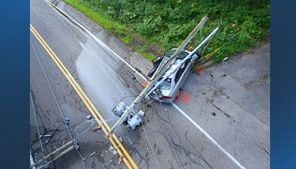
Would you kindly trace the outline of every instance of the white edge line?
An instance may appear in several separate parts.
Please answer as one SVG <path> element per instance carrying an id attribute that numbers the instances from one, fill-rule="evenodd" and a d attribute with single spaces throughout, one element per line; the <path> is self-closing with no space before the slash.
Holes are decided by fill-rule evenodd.
<path id="1" fill-rule="evenodd" d="M 82 25 L 75 20 L 67 14 L 64 11 L 57 7 L 49 3 L 47 4 L 52 7 L 54 8 L 52 9 L 56 9 L 59 13 L 61 13 L 68 18 L 72 22 L 77 25 L 90 36 L 100 45 L 104 48 L 106 49 L 114 55 L 124 63 L 135 72 L 143 79 L 146 81 L 147 81 L 147 79 L 144 75 L 139 72 L 132 66 L 126 61 L 121 57 L 114 51 L 110 48 L 103 42 L 99 39 L 92 33 L 88 30 Z"/>
<path id="2" fill-rule="evenodd" d="M 98 43 L 103 47 L 109 51 L 124 63 L 135 72 L 143 79 L 146 81 L 147 81 L 147 79 L 144 75 L 139 72 L 132 66 L 126 61 L 121 57 L 114 51 L 110 48 L 103 42 L 94 35 L 83 26 L 67 14 L 63 11 L 57 7 L 50 4 L 49 5 L 51 6 L 59 12 L 60 12 L 67 17 L 74 23 L 76 24 L 82 29 L 86 32 Z M 184 116 L 197 128 L 211 141 L 225 154 L 239 167 L 242 169 L 247 169 L 238 161 L 228 152 L 219 144 L 202 128 L 192 119 L 180 108 L 175 104 L 173 103 L 172 105 Z"/>
<path id="3" fill-rule="evenodd" d="M 214 144 L 216 146 L 225 154 L 239 167 L 242 169 L 247 169 L 238 161 L 228 152 L 219 144 L 201 127 L 192 119 L 180 108 L 174 103 L 171 104 L 184 116 L 197 128 Z"/>

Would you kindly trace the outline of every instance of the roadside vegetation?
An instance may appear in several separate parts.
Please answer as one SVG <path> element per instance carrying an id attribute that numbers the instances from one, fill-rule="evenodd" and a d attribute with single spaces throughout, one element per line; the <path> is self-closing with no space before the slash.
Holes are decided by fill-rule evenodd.
<path id="1" fill-rule="evenodd" d="M 220 32 L 204 53 L 212 60 L 216 62 L 222 61 L 225 57 L 229 57 L 236 54 L 247 51 L 254 47 L 259 43 L 268 40 L 270 23 L 270 5 L 268 0 L 241 0 L 237 1 L 225 0 L 220 1 L 214 0 L 193 0 L 189 1 L 181 0 L 147 0 L 143 1 L 137 0 L 63 0 L 67 3 L 116 36 L 133 49 L 148 59 L 153 60 L 156 56 L 174 47 L 178 47 L 188 34 L 196 25 L 200 21 L 203 16 L 207 15 L 209 19 L 204 28 L 196 39 L 196 43 L 210 33 L 214 28 L 222 23 Z"/>

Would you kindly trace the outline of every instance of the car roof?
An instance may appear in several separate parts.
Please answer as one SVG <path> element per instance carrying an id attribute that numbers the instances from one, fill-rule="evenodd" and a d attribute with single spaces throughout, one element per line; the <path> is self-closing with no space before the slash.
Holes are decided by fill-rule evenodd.
<path id="1" fill-rule="evenodd" d="M 183 50 L 177 55 L 176 59 L 182 59 L 186 57 L 189 53 L 187 50 Z M 168 53 L 164 55 L 169 58 L 170 58 L 172 54 L 176 51 L 176 48 L 174 48 L 170 50 L 167 52 Z"/>
<path id="2" fill-rule="evenodd" d="M 170 74 L 169 78 L 173 78 L 173 76 L 175 76 L 176 71 L 174 74 L 171 74 L 175 69 L 177 69 L 178 65 L 183 61 L 181 60 L 189 54 L 189 51 L 185 50 L 184 50 L 180 52 L 174 62 L 170 67 L 165 73 L 164 76 L 166 76 Z M 173 54 L 176 49 L 177 48 L 172 48 L 174 49 L 169 50 L 165 56 L 168 58 Z"/>
<path id="3" fill-rule="evenodd" d="M 170 67 L 165 73 L 164 76 L 166 76 L 170 74 L 172 75 L 170 75 L 169 78 L 171 78 L 175 75 L 173 74 L 172 74 L 171 73 L 177 69 L 179 64 L 180 64 L 182 60 L 178 59 L 176 59 L 172 65 Z"/>

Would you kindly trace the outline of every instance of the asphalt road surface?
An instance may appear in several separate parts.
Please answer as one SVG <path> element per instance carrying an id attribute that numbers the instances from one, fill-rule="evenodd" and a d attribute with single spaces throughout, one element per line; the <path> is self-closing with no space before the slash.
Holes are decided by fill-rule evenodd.
<path id="1" fill-rule="evenodd" d="M 116 135 L 122 138 L 124 144 L 140 168 L 175 169 L 209 169 L 214 168 L 221 169 L 240 168 L 269 169 L 269 45 L 265 45 L 253 54 L 246 56 L 238 56 L 227 63 L 211 67 L 201 74 L 191 74 L 181 94 L 175 105 L 165 105 L 154 103 L 143 107 L 146 112 L 143 125 L 134 131 L 122 125 L 115 131 Z M 30 44 L 31 104 L 31 148 L 36 159 L 51 152 L 56 148 L 71 140 L 73 134 L 81 149 L 72 151 L 50 164 L 50 168 L 125 168 L 123 163 L 117 164 L 118 156 L 113 150 L 102 132 L 92 132 L 94 124 L 85 118 L 89 113 L 69 83 L 33 35 L 31 34 Z M 135 81 L 133 71 L 110 51 L 103 47 L 90 36 L 57 12 L 43 0 L 31 0 L 30 22 L 44 39 L 81 86 L 110 125 L 114 124 L 118 118 L 111 113 L 111 109 L 122 99 L 130 103 L 142 88 L 139 82 Z M 50 139 L 46 138 L 38 139 L 37 132 L 50 135 Z M 70 118 L 70 126 L 68 131 L 63 121 L 65 117 Z M 43 142 L 43 148 L 38 144 Z"/>

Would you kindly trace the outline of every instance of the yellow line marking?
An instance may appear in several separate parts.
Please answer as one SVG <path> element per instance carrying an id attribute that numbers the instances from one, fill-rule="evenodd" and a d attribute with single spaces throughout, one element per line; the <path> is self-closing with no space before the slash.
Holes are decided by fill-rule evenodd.
<path id="1" fill-rule="evenodd" d="M 101 114 L 100 114 L 91 101 L 79 85 L 75 80 L 71 74 L 66 68 L 61 61 L 48 45 L 45 41 L 32 25 L 30 23 L 30 30 L 42 46 L 50 56 L 67 79 L 76 92 L 82 100 L 85 105 L 87 108 L 91 113 L 101 127 L 105 134 L 107 136 L 110 131 L 110 127 L 106 122 Z M 123 160 L 128 169 L 138 169 L 138 167 L 125 148 L 114 133 L 111 133 L 107 138 L 115 149 L 116 149 L 119 155 Z"/>

